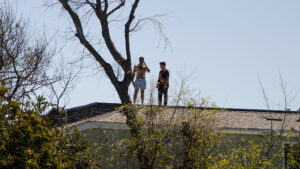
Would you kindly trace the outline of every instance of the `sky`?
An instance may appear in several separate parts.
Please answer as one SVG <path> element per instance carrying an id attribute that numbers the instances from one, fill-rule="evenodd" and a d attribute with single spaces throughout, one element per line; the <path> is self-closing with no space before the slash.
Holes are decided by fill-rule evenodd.
<path id="1" fill-rule="evenodd" d="M 176 89 L 179 75 L 183 75 L 188 79 L 187 82 L 191 88 L 199 90 L 202 96 L 211 100 L 221 107 L 234 108 L 267 109 L 260 86 L 258 75 L 259 75 L 272 109 L 284 109 L 284 98 L 281 85 L 280 73 L 287 93 L 288 108 L 295 110 L 300 109 L 300 97 L 299 93 L 300 81 L 299 75 L 300 71 L 300 1 L 296 0 L 243 0 L 192 0 L 188 1 L 164 0 L 142 0 L 137 10 L 137 18 L 147 17 L 159 14 L 167 14 L 163 17 L 158 18 L 169 42 L 167 46 L 157 28 L 150 23 L 143 25 L 142 29 L 131 36 L 133 61 L 136 65 L 139 56 L 144 56 L 147 64 L 151 71 L 147 76 L 147 81 L 156 80 L 158 75 L 160 61 L 166 61 L 171 76 L 169 92 Z M 42 5 L 46 1 L 26 0 L 12 0 L 18 15 L 27 18 L 37 32 L 45 30 L 50 34 L 56 34 L 56 46 L 63 46 L 62 54 L 68 61 L 78 57 L 82 49 L 78 40 L 69 38 L 73 36 L 70 32 L 71 21 L 69 17 L 59 4 L 49 8 Z M 85 68 L 80 75 L 80 80 L 69 95 L 69 101 L 66 107 L 74 107 L 96 102 L 103 102 L 120 103 L 119 98 L 113 87 L 103 73 L 95 73 L 97 69 L 94 65 Z M 112 24 L 113 37 L 121 52 L 124 53 L 123 42 L 122 27 L 117 24 Z M 92 18 L 85 30 L 91 31 L 94 39 L 99 37 L 96 18 Z M 105 58 L 109 61 L 110 57 L 101 45 L 98 50 L 105 54 Z M 134 91 L 131 86 L 130 93 Z M 126 14 L 126 10 L 121 14 Z"/>

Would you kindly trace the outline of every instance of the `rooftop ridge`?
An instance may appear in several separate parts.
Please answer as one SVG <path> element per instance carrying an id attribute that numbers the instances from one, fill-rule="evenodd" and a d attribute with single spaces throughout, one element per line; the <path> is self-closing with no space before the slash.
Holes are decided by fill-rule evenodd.
<path id="1" fill-rule="evenodd" d="M 202 107 L 198 106 L 200 107 L 184 106 L 168 106 L 168 108 L 197 108 L 204 109 L 215 110 L 213 109 L 219 110 L 234 111 L 251 112 L 264 112 L 281 113 L 300 113 L 299 111 L 282 110 L 274 110 L 260 109 L 256 109 L 240 108 L 230 108 L 214 107 Z"/>
<path id="2" fill-rule="evenodd" d="M 239 108 L 233 108 L 215 107 L 207 107 L 195 106 L 197 107 L 189 106 L 176 106 L 170 105 L 172 106 L 166 106 L 169 108 L 185 108 L 183 109 L 195 108 L 213 110 L 217 109 L 218 110 L 235 111 L 250 112 L 262 112 L 279 113 L 300 113 L 300 111 L 282 110 L 277 110 L 259 109 Z M 89 104 L 75 107 L 69 108 L 68 107 L 67 111 L 79 110 L 87 107 L 100 105 L 103 106 L 108 106 L 112 108 L 116 108 L 121 106 L 123 104 L 119 103 L 112 103 L 98 102 L 94 102 Z M 144 105 L 147 106 L 153 106 L 158 107 L 158 105 Z"/>
<path id="3" fill-rule="evenodd" d="M 162 109 L 170 109 L 167 111 L 172 111 L 175 109 L 186 111 L 190 109 L 197 109 L 201 111 L 205 110 L 209 110 L 218 111 L 223 114 L 227 116 L 227 114 L 230 120 L 237 121 L 245 126 L 250 126 L 254 124 L 253 128 L 257 127 L 258 128 L 262 128 L 261 125 L 263 126 L 268 124 L 267 121 L 271 119 L 264 117 L 269 113 L 274 113 L 275 118 L 274 116 L 271 120 L 275 121 L 283 121 L 280 119 L 282 115 L 286 115 L 291 118 L 294 126 L 300 124 L 295 120 L 298 120 L 300 112 L 299 111 L 281 110 L 252 109 L 232 108 L 210 107 L 176 106 L 167 106 L 166 108 L 162 107 Z M 58 126 L 67 123 L 69 124 L 84 120 L 96 119 L 100 118 L 104 118 L 106 114 L 112 112 L 119 112 L 121 115 L 121 112 L 117 110 L 123 105 L 119 103 L 113 103 L 93 102 L 93 103 L 66 109 L 66 113 L 63 113 L 58 110 L 53 109 L 48 115 L 49 119 L 53 124 Z M 154 107 L 159 107 L 156 105 L 144 105 L 147 107 L 153 106 Z M 136 105 L 137 109 L 141 109 L 140 105 Z M 250 117 L 251 123 L 243 123 L 248 121 Z M 228 125 L 227 122 L 224 122 L 224 125 Z M 109 118 L 105 119 L 109 121 Z M 118 115 L 115 117 L 119 117 Z"/>
<path id="4" fill-rule="evenodd" d="M 101 105 L 105 106 L 105 105 L 114 107 L 118 107 L 122 105 L 123 104 L 117 103 L 110 103 L 98 102 L 95 102 L 88 104 L 74 107 L 65 109 L 68 111 L 77 110 L 79 110 L 83 108 L 90 107 L 96 105 Z"/>

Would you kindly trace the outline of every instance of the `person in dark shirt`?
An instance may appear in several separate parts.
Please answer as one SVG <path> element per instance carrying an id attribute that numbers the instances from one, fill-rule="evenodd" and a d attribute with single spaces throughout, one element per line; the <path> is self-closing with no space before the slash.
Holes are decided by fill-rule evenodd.
<path id="1" fill-rule="evenodd" d="M 160 66 L 161 70 L 160 71 L 156 88 L 158 88 L 158 103 L 160 107 L 162 104 L 162 96 L 164 96 L 164 106 L 167 106 L 168 98 L 169 79 L 170 74 L 168 69 L 166 69 L 166 63 L 164 62 L 160 62 Z"/>

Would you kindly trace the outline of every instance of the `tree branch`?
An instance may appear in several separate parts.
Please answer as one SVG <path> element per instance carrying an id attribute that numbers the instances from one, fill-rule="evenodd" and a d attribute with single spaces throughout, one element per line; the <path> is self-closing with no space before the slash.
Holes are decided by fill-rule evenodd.
<path id="1" fill-rule="evenodd" d="M 125 73 L 131 70 L 131 61 L 129 66 L 126 61 L 117 49 L 114 44 L 111 38 L 110 31 L 108 24 L 108 19 L 107 21 L 108 16 L 105 12 L 105 11 L 100 10 L 100 11 L 95 8 L 94 9 L 95 13 L 99 20 L 102 28 L 102 36 L 110 53 L 114 59 L 122 68 Z"/>
<path id="2" fill-rule="evenodd" d="M 104 13 L 107 14 L 108 7 L 109 5 L 108 0 L 104 0 L 105 5 L 104 8 Z"/>
<path id="3" fill-rule="evenodd" d="M 130 43 L 130 38 L 129 36 L 130 32 L 130 28 L 131 24 L 135 17 L 134 15 L 137 7 L 138 7 L 138 4 L 140 0 L 135 0 L 134 4 L 132 6 L 130 14 L 126 24 L 125 25 L 125 42 L 126 48 L 127 62 L 131 64 L 131 60 Z"/>
<path id="4" fill-rule="evenodd" d="M 68 12 L 71 17 L 76 29 L 76 33 L 75 35 L 80 41 L 90 52 L 101 65 L 104 69 L 109 78 L 113 84 L 117 84 L 118 82 L 117 78 L 116 77 L 113 72 L 113 70 L 110 64 L 107 63 L 103 58 L 93 47 L 86 39 L 84 34 L 83 31 L 82 25 L 79 16 L 73 10 L 70 6 L 68 2 L 68 1 L 63 0 L 59 0 L 59 2 L 63 5 L 64 9 Z M 97 8 L 92 8 L 96 11 L 94 12 L 100 13 L 94 9 L 96 9 Z"/>
<path id="5" fill-rule="evenodd" d="M 123 6 L 125 5 L 125 0 L 121 0 L 119 5 L 110 11 L 107 15 L 108 16 L 109 16 L 113 13 L 119 9 Z"/>

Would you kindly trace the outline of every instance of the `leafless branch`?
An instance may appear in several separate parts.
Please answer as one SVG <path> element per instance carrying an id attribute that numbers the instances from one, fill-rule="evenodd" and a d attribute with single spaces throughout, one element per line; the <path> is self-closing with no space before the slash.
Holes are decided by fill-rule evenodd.
<path id="1" fill-rule="evenodd" d="M 69 93 L 75 86 L 78 81 L 78 79 L 81 69 L 74 70 L 73 64 L 71 67 L 70 63 L 68 66 L 64 61 L 65 60 L 61 60 L 59 64 L 56 68 L 55 72 L 60 72 L 58 76 L 61 77 L 62 80 L 60 81 L 56 84 L 50 84 L 48 88 L 50 89 L 51 93 L 55 98 L 54 103 L 52 104 L 56 105 L 56 109 L 59 110 L 59 107 L 63 107 L 67 104 L 65 102 L 64 105 L 61 105 L 61 99 Z"/>
<path id="2" fill-rule="evenodd" d="M 259 81 L 260 87 L 263 94 L 263 95 L 265 102 L 266 106 L 267 104 L 267 109 L 270 110 L 269 102 L 264 88 L 262 84 L 261 78 L 260 78 L 259 74 L 257 74 Z M 270 127 L 271 131 L 270 136 L 270 145 L 274 144 L 273 143 L 273 125 L 272 114 L 273 113 L 269 112 L 269 117 L 271 121 L 270 122 Z M 271 145 L 270 147 L 272 147 Z"/>
<path id="3" fill-rule="evenodd" d="M 159 23 L 158 19 L 157 21 L 156 18 L 160 17 L 164 17 L 167 15 L 165 14 L 159 14 L 161 15 L 156 15 L 149 17 L 143 18 L 138 20 L 134 26 L 129 30 L 132 32 L 137 31 L 138 26 L 143 23 L 143 22 L 148 21 Z"/>
<path id="4" fill-rule="evenodd" d="M 50 84 L 57 82 L 60 79 L 53 77 L 49 77 L 46 71 L 50 69 L 50 62 L 52 57 L 56 54 L 56 50 L 51 50 L 50 45 L 52 39 L 46 39 L 46 34 L 44 33 L 42 37 L 36 37 L 31 30 L 28 24 L 22 19 L 17 19 L 14 15 L 14 11 L 9 5 L 1 4 L 0 17 L 0 47 L 2 64 L 0 71 L 0 78 L 3 79 L 7 86 L 7 87 L 11 88 L 8 98 L 18 100 L 23 99 L 26 94 L 30 93 Z"/>
<path id="5" fill-rule="evenodd" d="M 282 75 L 279 69 L 278 70 L 280 79 L 281 89 L 283 94 L 284 102 L 284 107 L 285 111 L 283 121 L 282 121 L 280 130 L 278 135 L 274 138 L 273 125 L 271 113 L 270 112 L 271 128 L 271 133 L 270 138 L 271 140 L 263 156 L 264 157 L 268 157 L 269 153 L 270 155 L 271 150 L 277 142 L 281 139 L 284 129 L 286 126 L 286 119 L 287 111 L 289 111 L 288 107 L 287 96 L 288 98 L 286 91 L 286 87 L 283 80 Z M 259 75 L 258 73 L 258 77 L 260 85 L 265 101 L 268 108 L 269 111 L 270 109 L 269 104 L 269 100 L 268 100 L 264 89 Z"/>
<path id="6" fill-rule="evenodd" d="M 120 0 L 120 4 L 113 9 L 109 12 L 108 12 L 107 16 L 109 16 L 119 9 L 123 6 L 125 5 L 125 0 Z"/>

